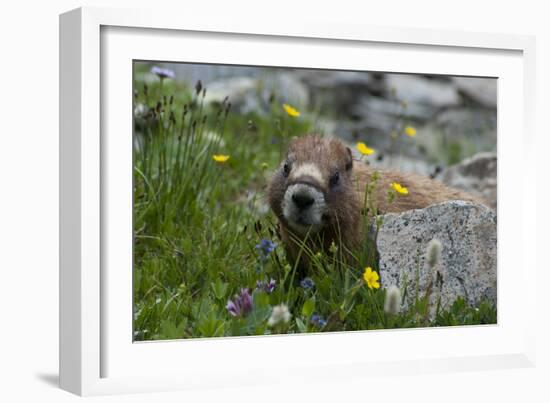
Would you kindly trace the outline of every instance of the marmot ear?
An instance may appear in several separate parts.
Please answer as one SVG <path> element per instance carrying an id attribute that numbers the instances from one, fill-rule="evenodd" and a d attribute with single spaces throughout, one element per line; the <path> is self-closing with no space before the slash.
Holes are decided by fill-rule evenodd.
<path id="1" fill-rule="evenodd" d="M 346 150 L 348 155 L 348 159 L 345 166 L 346 171 L 348 171 L 352 169 L 353 163 L 352 152 L 350 148 L 348 147 L 346 147 Z"/>

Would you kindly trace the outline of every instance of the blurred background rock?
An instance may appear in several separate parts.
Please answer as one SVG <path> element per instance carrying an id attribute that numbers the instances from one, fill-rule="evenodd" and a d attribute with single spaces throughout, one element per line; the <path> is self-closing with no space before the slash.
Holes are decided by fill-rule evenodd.
<path id="1" fill-rule="evenodd" d="M 221 102 L 228 95 L 233 111 L 244 115 L 250 113 L 269 113 L 270 100 L 289 103 L 313 120 L 315 131 L 340 138 L 351 145 L 360 141 L 377 150 L 369 159 L 374 166 L 397 169 L 427 175 L 485 198 L 496 208 L 497 88 L 497 80 L 493 78 L 460 77 L 372 72 L 359 72 L 187 64 L 163 64 L 175 72 L 177 80 L 185 82 L 191 87 L 199 79 L 207 89 L 206 102 Z M 416 129 L 415 137 L 403 136 L 403 128 L 410 125 Z M 143 81 L 158 79 L 153 74 L 144 73 Z"/>

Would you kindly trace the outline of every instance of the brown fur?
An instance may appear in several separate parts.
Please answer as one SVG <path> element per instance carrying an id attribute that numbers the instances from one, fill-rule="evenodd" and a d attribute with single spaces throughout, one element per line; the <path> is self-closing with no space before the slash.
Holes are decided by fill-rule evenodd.
<path id="1" fill-rule="evenodd" d="M 327 224 L 315 239 L 307 239 L 308 246 L 313 250 L 323 249 L 327 252 L 332 242 L 341 241 L 340 247 L 351 252 L 359 250 L 363 243 L 363 223 L 362 212 L 365 202 L 365 188 L 374 172 L 378 170 L 379 176 L 374 193 L 376 200 L 372 203 L 376 206 L 378 214 L 424 208 L 430 205 L 450 200 L 461 200 L 485 204 L 483 201 L 463 192 L 450 188 L 439 182 L 419 175 L 389 170 L 374 169 L 364 162 L 352 160 L 351 151 L 337 139 L 325 138 L 313 135 L 309 135 L 292 140 L 287 156 L 273 176 L 268 187 L 269 204 L 280 221 L 280 234 L 291 260 L 297 260 L 300 247 L 295 240 L 302 240 L 289 227 L 282 212 L 281 204 L 290 178 L 285 178 L 282 172 L 285 162 L 289 161 L 294 165 L 308 162 L 316 165 L 322 173 L 324 178 L 329 178 L 337 169 L 340 179 L 337 187 L 331 190 L 327 181 L 318 184 L 323 191 L 328 208 Z M 388 191 L 392 182 L 396 182 L 408 188 L 409 195 L 396 195 L 392 203 L 388 203 Z"/>

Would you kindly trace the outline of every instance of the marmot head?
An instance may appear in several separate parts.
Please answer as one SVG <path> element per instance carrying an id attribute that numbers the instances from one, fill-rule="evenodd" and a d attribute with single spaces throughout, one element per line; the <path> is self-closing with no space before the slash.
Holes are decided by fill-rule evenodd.
<path id="1" fill-rule="evenodd" d="M 270 206 L 283 225 L 299 235 L 314 234 L 329 226 L 343 224 L 349 217 L 349 209 L 356 209 L 356 198 L 352 176 L 353 163 L 351 151 L 338 140 L 325 138 L 313 135 L 309 135 L 292 140 L 287 153 L 271 180 L 268 191 Z"/>

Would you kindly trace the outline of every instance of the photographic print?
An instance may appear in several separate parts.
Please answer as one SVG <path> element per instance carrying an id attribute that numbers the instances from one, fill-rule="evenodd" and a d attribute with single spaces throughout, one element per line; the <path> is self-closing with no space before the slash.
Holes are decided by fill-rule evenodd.
<path id="1" fill-rule="evenodd" d="M 376 72 L 133 61 L 133 313 L 134 341 L 351 331 L 497 324 L 497 78 L 487 78 Z"/>

